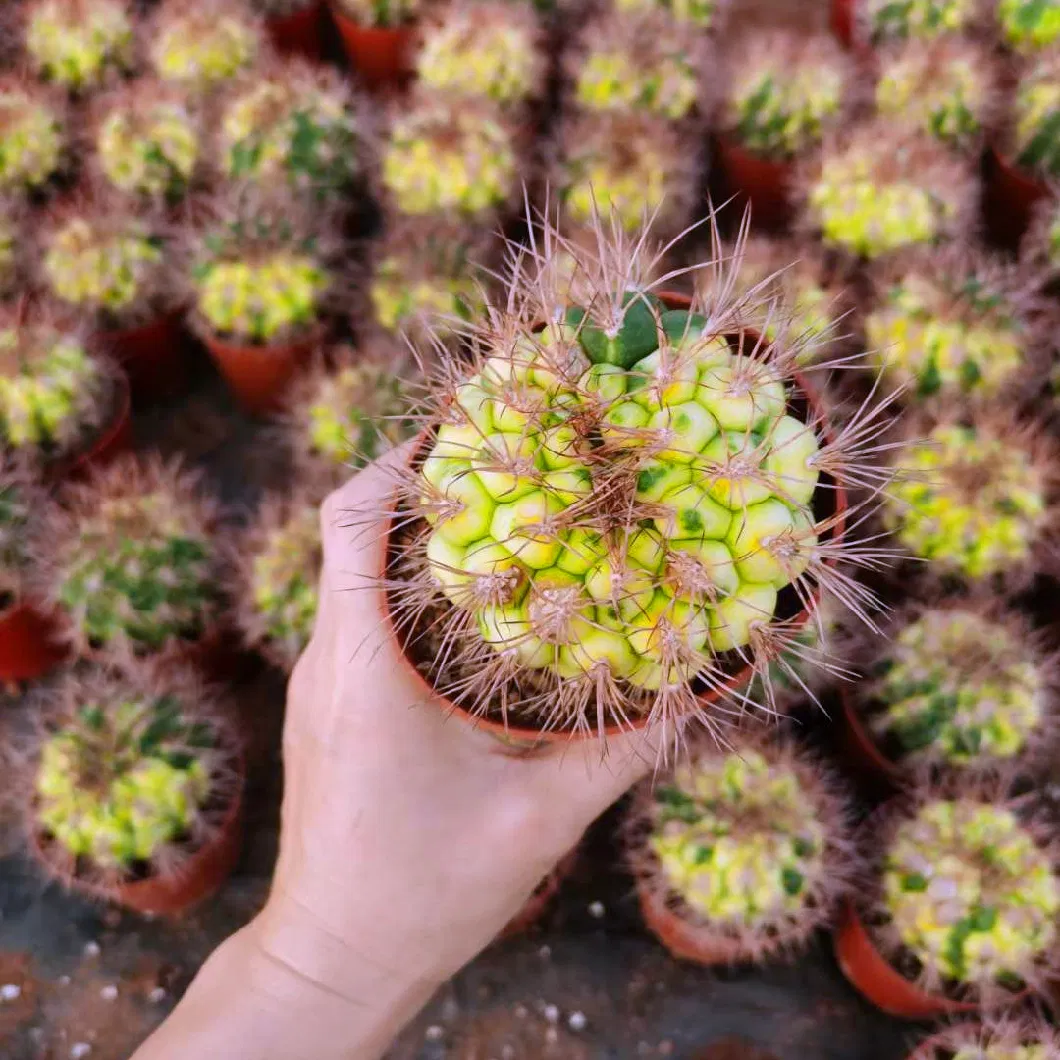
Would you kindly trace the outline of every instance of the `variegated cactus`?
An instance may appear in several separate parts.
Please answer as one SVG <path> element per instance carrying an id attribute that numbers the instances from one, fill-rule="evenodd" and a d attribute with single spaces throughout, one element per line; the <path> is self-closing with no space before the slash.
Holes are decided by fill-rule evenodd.
<path id="1" fill-rule="evenodd" d="M 24 45 L 31 65 L 42 78 L 74 91 L 83 91 L 96 88 L 111 75 L 125 73 L 132 67 L 134 56 L 134 17 L 129 0 L 32 0 L 24 12 Z"/>
<path id="2" fill-rule="evenodd" d="M 615 9 L 623 13 L 636 14 L 645 13 L 657 10 L 664 12 L 676 22 L 694 29 L 717 29 L 723 19 L 730 4 L 730 0 L 613 0 Z"/>
<path id="3" fill-rule="evenodd" d="M 0 78 L 0 193 L 21 193 L 41 188 L 63 168 L 68 133 L 66 113 L 61 103 L 45 91 L 15 77 Z"/>
<path id="4" fill-rule="evenodd" d="M 1052 0 L 997 0 L 997 16 L 1003 37 L 1008 44 L 1022 52 L 1030 52 L 1047 47 L 1060 39 L 1060 6 Z"/>
<path id="5" fill-rule="evenodd" d="M 1060 51 L 1054 51 L 1035 58 L 1018 81 L 1014 103 L 1012 138 L 1015 160 L 1022 167 L 1044 177 L 1060 177 L 1060 78 Z"/>
<path id="6" fill-rule="evenodd" d="M 934 1034 L 914 1052 L 911 1060 L 1053 1060 L 1060 1055 L 1060 1038 L 1055 1029 L 1040 1017 L 982 1015 L 981 1022 L 957 1024 Z"/>
<path id="7" fill-rule="evenodd" d="M 416 19 L 423 5 L 423 0 L 336 0 L 338 11 L 361 25 L 383 27 L 397 27 L 410 23 Z"/>
<path id="8" fill-rule="evenodd" d="M 35 522 L 45 502 L 39 495 L 38 488 L 25 466 L 4 453 L 0 453 L 0 614 L 6 611 L 21 598 L 26 573 L 30 566 L 29 540 L 36 532 Z"/>
<path id="9" fill-rule="evenodd" d="M 930 38 L 964 31 L 974 26 L 976 17 L 980 15 L 981 0 L 854 0 L 859 4 L 858 16 L 868 36 L 875 41 L 898 38 Z"/>

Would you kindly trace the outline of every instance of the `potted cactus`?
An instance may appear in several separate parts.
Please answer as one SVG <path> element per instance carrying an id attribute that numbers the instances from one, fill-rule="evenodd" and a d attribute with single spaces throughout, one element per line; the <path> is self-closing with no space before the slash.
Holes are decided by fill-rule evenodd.
<path id="1" fill-rule="evenodd" d="M 232 595 L 237 604 L 236 616 L 246 646 L 260 651 L 275 665 L 289 674 L 312 633 L 317 607 L 317 593 L 322 555 L 321 551 L 319 506 L 301 494 L 291 498 L 274 495 L 267 497 L 233 554 L 233 568 L 238 572 Z"/>
<path id="2" fill-rule="evenodd" d="M 1005 796 L 1002 784 L 967 783 L 929 786 L 891 803 L 865 823 L 862 840 L 875 868 L 874 882 L 845 913 L 835 941 L 839 963 L 846 976 L 873 1003 L 894 1016 L 920 1020 L 965 1011 L 1002 1009 L 1027 993 L 1042 989 L 1054 965 L 1060 895 L 1055 852 L 1047 843 L 1046 832 L 1023 805 Z"/>
<path id="3" fill-rule="evenodd" d="M 188 666 L 153 667 L 142 662 L 128 662 L 115 669 L 91 665 L 70 671 L 45 699 L 46 721 L 38 738 L 27 810 L 27 825 L 33 849 L 42 868 L 77 892 L 121 904 L 140 913 L 177 916 L 215 892 L 234 868 L 241 842 L 243 762 L 237 738 L 226 716 L 225 707 Z"/>
<path id="4" fill-rule="evenodd" d="M 831 20 L 833 31 L 846 44 L 874 44 L 897 39 L 927 39 L 973 30 L 982 16 L 983 0 L 832 0 Z"/>
<path id="5" fill-rule="evenodd" d="M 288 194 L 263 196 L 244 189 L 220 199 L 210 216 L 197 223 L 188 233 L 189 299 L 193 308 L 192 323 L 205 342 L 208 351 L 244 409 L 254 414 L 273 410 L 282 403 L 287 388 L 324 336 L 329 299 L 337 286 L 332 263 L 336 254 L 327 234 L 328 224 L 313 216 Z"/>
<path id="6" fill-rule="evenodd" d="M 663 14 L 650 11 L 633 15 L 608 14 L 587 21 L 575 46 L 567 50 L 565 59 L 573 104 L 579 108 L 594 112 L 642 112 L 667 121 L 678 121 L 691 115 L 699 94 L 698 72 L 703 62 L 699 38 Z"/>
<path id="7" fill-rule="evenodd" d="M 127 456 L 90 475 L 85 482 L 71 485 L 51 512 L 48 528 L 40 543 L 43 582 L 51 602 L 68 616 L 68 638 L 79 653 L 112 657 L 208 646 L 218 627 L 220 598 L 218 589 L 219 557 L 214 537 L 218 520 L 216 506 L 202 491 L 198 477 L 177 464 Z"/>
<path id="8" fill-rule="evenodd" d="M 504 0 L 449 0 L 420 25 L 415 72 L 425 90 L 455 96 L 490 100 L 499 106 L 511 107 L 538 100 L 544 91 L 547 68 L 541 21 L 531 6 L 510 5 Z"/>
<path id="9" fill-rule="evenodd" d="M 614 0 L 615 9 L 624 13 L 634 14 L 656 10 L 664 12 L 674 21 L 681 24 L 687 31 L 719 30 L 732 0 Z"/>
<path id="10" fill-rule="evenodd" d="M 876 272 L 874 306 L 865 318 L 866 342 L 887 382 L 904 387 L 904 396 L 911 401 L 966 399 L 989 401 L 1030 389 L 1041 379 L 1041 339 L 1032 323 L 1036 300 L 1027 274 L 976 252 L 942 249 L 908 258 Z"/>
<path id="11" fill-rule="evenodd" d="M 332 369 L 319 366 L 298 385 L 285 419 L 285 430 L 293 456 L 296 481 L 315 484 L 319 493 L 335 488 L 349 477 L 352 470 L 376 458 L 386 449 L 411 437 L 417 427 L 411 411 L 412 403 L 400 376 L 395 370 L 394 351 L 387 347 L 355 354 L 353 350 L 339 350 L 333 359 L 338 366 Z"/>
<path id="12" fill-rule="evenodd" d="M 332 70 L 300 60 L 287 60 L 256 69 L 233 87 L 222 110 L 218 128 L 219 169 L 232 180 L 268 184 L 283 182 L 294 192 L 320 201 L 331 200 L 347 192 L 358 169 L 358 131 L 351 92 L 341 77 Z"/>
<path id="13" fill-rule="evenodd" d="M 850 433 L 831 437 L 809 383 L 793 374 L 801 340 L 773 344 L 756 336 L 738 302 L 706 313 L 701 298 L 658 297 L 639 273 L 645 239 L 617 241 L 597 218 L 597 257 L 578 259 L 594 297 L 557 308 L 570 285 L 533 251 L 511 262 L 507 291 L 467 328 L 469 351 L 442 365 L 422 404 L 427 428 L 400 481 L 387 568 L 379 574 L 389 596 L 391 621 L 413 671 L 457 712 L 507 739 L 532 742 L 590 736 L 663 719 L 680 728 L 691 718 L 718 718 L 713 704 L 764 671 L 799 634 L 816 605 L 815 587 L 828 589 L 838 580 L 830 564 L 842 554 L 857 564 L 863 553 L 843 536 L 846 481 L 863 472 Z"/>
<path id="14" fill-rule="evenodd" d="M 675 957 L 710 965 L 760 962 L 778 956 L 791 956 L 806 947 L 817 929 L 830 923 L 855 874 L 845 803 L 828 771 L 788 740 L 769 742 L 740 740 L 726 753 L 714 746 L 691 751 L 670 777 L 660 778 L 638 794 L 629 826 L 628 857 L 635 874 L 642 913 L 650 929 Z"/>
<path id="15" fill-rule="evenodd" d="M 1060 40 L 1060 10 L 1053 3 L 1034 0 L 996 0 L 996 14 L 1002 36 L 1006 44 L 1020 52 L 1031 52 L 1048 47 Z"/>
<path id="16" fill-rule="evenodd" d="M 362 81 L 371 89 L 386 89 L 399 85 L 407 79 L 411 68 L 414 26 L 423 0 L 330 0 L 331 12 L 340 32 L 347 57 Z"/>
<path id="17" fill-rule="evenodd" d="M 322 58 L 324 26 L 324 0 L 254 0 L 255 9 L 265 18 L 265 26 L 273 47 L 281 54 L 301 57 L 316 61 Z"/>
<path id="18" fill-rule="evenodd" d="M 944 768 L 980 773 L 1028 767 L 1052 736 L 1055 688 L 1054 661 L 1022 616 L 990 596 L 979 599 L 960 597 L 929 604 L 915 604 L 894 617 L 888 640 L 872 642 L 863 668 L 868 677 L 849 693 L 844 707 L 858 751 L 857 761 L 890 782 L 901 782 L 911 771 Z"/>
<path id="19" fill-rule="evenodd" d="M 23 9 L 23 43 L 30 67 L 43 79 L 75 93 L 84 93 L 98 88 L 108 80 L 132 71 L 135 51 L 134 15 L 129 0 L 31 0 Z"/>
<path id="20" fill-rule="evenodd" d="M 17 75 L 0 75 L 0 194 L 42 193 L 48 185 L 63 174 L 68 164 L 67 138 L 68 124 L 66 108 L 62 100 L 46 87 L 37 85 Z"/>
<path id="21" fill-rule="evenodd" d="M 1051 1060 L 1060 1055 L 1060 1038 L 1055 1029 L 1040 1017 L 988 1016 L 980 1023 L 965 1022 L 943 1029 L 921 1043 L 910 1056 L 908 1060 Z"/>
<path id="22" fill-rule="evenodd" d="M 262 49 L 264 35 L 262 21 L 240 0 L 162 0 L 148 28 L 146 50 L 151 67 L 160 80 L 180 86 L 195 95 L 208 94 L 255 63 Z"/>
<path id="23" fill-rule="evenodd" d="M 990 582 L 1008 586 L 1028 581 L 1037 555 L 1044 548 L 1053 519 L 1051 454 L 1039 428 L 1030 423 L 1021 423 L 995 411 L 971 421 L 953 417 L 943 418 L 929 426 L 912 426 L 912 440 L 897 450 L 895 458 L 896 478 L 886 491 L 882 517 L 897 541 L 935 577 L 954 582 Z"/>
<path id="24" fill-rule="evenodd" d="M 382 147 L 381 174 L 382 192 L 393 212 L 417 217 L 472 221 L 481 229 L 490 227 L 501 209 L 513 199 L 519 187 L 521 150 L 515 126 L 485 100 L 447 100 L 432 94 L 416 92 L 403 112 L 394 115 Z"/>
<path id="25" fill-rule="evenodd" d="M 849 62 L 839 46 L 826 34 L 810 35 L 791 30 L 776 30 L 762 34 L 747 34 L 731 54 L 729 82 L 722 101 L 717 145 L 718 157 L 728 192 L 751 199 L 754 221 L 776 228 L 790 220 L 789 186 L 793 177 L 794 159 L 816 148 L 827 131 L 838 127 L 848 106 Z"/>
<path id="26" fill-rule="evenodd" d="M 121 372 L 105 358 L 91 353 L 80 329 L 68 325 L 45 310 L 26 310 L 21 307 L 0 311 L 0 435 L 5 449 L 20 461 L 44 469 L 53 477 L 82 470 L 91 463 L 103 463 L 125 449 L 131 440 L 128 384 Z"/>
<path id="27" fill-rule="evenodd" d="M 967 164 L 950 153 L 939 141 L 877 121 L 861 124 L 826 144 L 821 156 L 805 167 L 802 190 L 804 226 L 830 247 L 856 257 L 875 259 L 898 250 L 941 243 L 966 233 L 977 196 L 977 183 Z"/>
<path id="28" fill-rule="evenodd" d="M 1031 220 L 1020 246 L 1020 259 L 1047 285 L 1053 285 L 1060 275 L 1060 199 L 1053 192 L 1036 204 L 1031 214 Z"/>

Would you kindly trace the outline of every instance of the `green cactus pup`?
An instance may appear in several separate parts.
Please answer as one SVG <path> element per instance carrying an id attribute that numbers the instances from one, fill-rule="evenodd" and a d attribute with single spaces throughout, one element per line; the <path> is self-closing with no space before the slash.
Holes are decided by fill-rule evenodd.
<path id="1" fill-rule="evenodd" d="M 131 68 L 134 55 L 134 19 L 127 0 L 33 0 L 26 6 L 24 36 L 25 48 L 32 66 L 41 77 L 76 92 L 96 88 L 111 75 L 127 73 Z"/>
<path id="2" fill-rule="evenodd" d="M 865 258 L 877 258 L 900 249 L 940 243 L 964 231 L 976 194 L 976 184 L 966 164 L 933 139 L 910 134 L 881 122 L 860 125 L 826 148 L 819 162 L 809 169 L 805 195 L 805 221 L 808 228 L 819 235 L 825 245 Z"/>
<path id="3" fill-rule="evenodd" d="M 641 796 L 636 834 L 648 834 L 630 849 L 640 889 L 663 900 L 695 932 L 707 952 L 716 952 L 722 961 L 756 960 L 805 947 L 816 929 L 829 923 L 837 902 L 850 884 L 853 864 L 844 804 L 827 773 L 811 758 L 791 744 L 737 743 L 728 754 L 715 749 L 695 755 Z"/>
<path id="4" fill-rule="evenodd" d="M 235 594 L 238 621 L 246 643 L 251 647 L 258 648 L 281 669 L 290 672 L 311 636 L 317 608 L 317 590 L 321 565 L 320 514 L 318 505 L 299 498 L 291 500 L 274 496 L 266 499 L 242 543 L 237 558 L 240 580 Z"/>
<path id="5" fill-rule="evenodd" d="M 89 668 L 70 672 L 52 693 L 58 715 L 42 735 L 34 775 L 30 816 L 47 867 L 74 883 L 117 884 L 132 879 L 173 873 L 184 859 L 214 834 L 238 789 L 231 734 L 195 675 L 184 668 L 151 669 L 139 663 L 116 670 Z"/>
<path id="6" fill-rule="evenodd" d="M 878 114 L 885 119 L 932 136 L 950 146 L 963 150 L 973 150 L 980 145 L 984 129 L 993 107 L 995 90 L 991 58 L 977 45 L 961 37 L 948 36 L 925 42 L 914 41 L 880 53 L 875 99 Z"/>
<path id="7" fill-rule="evenodd" d="M 1039 1017 L 997 1016 L 982 1015 L 982 1022 L 958 1024 L 933 1035 L 913 1054 L 912 1060 L 1053 1060 L 1060 1055 L 1060 1038 L 1054 1028 Z"/>
<path id="8" fill-rule="evenodd" d="M 203 130 L 199 111 L 187 98 L 183 89 L 151 79 L 139 79 L 101 99 L 96 114 L 93 135 L 96 150 L 95 163 L 105 183 L 122 193 L 148 199 L 179 200 L 191 186 L 203 153 Z"/>
<path id="9" fill-rule="evenodd" d="M 983 771 L 1011 764 L 1038 744 L 1051 726 L 1052 677 L 1044 654 L 1021 618 L 995 605 L 980 606 L 969 600 L 945 605 L 918 608 L 897 620 L 892 638 L 882 646 L 870 669 L 872 680 L 865 693 L 871 730 L 890 756 L 907 766 L 944 766 Z"/>
<path id="10" fill-rule="evenodd" d="M 154 652 L 178 643 L 197 640 L 211 629 L 218 609 L 218 561 L 214 539 L 216 516 L 213 504 L 199 488 L 198 477 L 178 467 L 124 457 L 95 473 L 83 484 L 69 487 L 63 505 L 55 511 L 46 546 L 45 566 L 51 600 L 69 615 L 70 637 L 80 651 L 91 649 L 112 654 Z"/>
<path id="11" fill-rule="evenodd" d="M 423 0 L 336 0 L 337 13 L 341 14 L 362 25 L 384 28 L 391 28 L 403 26 L 415 21 L 423 4 Z"/>
<path id="12" fill-rule="evenodd" d="M 1054 51 L 1037 58 L 1031 63 L 1017 84 L 1013 108 L 1012 146 L 1016 164 L 1042 178 L 1054 178 L 1060 176 L 1060 51 Z"/>
<path id="13" fill-rule="evenodd" d="M 612 15 L 588 21 L 581 35 L 581 47 L 571 48 L 567 59 L 574 100 L 578 107 L 595 112 L 617 112 L 640 111 L 672 121 L 687 117 L 695 106 L 699 92 L 697 72 L 700 60 L 694 40 L 685 28 L 660 15 L 649 14 L 634 18 Z"/>
<path id="14" fill-rule="evenodd" d="M 1047 47 L 1060 40 L 1060 5 L 1054 0 L 997 0 L 997 15 L 1004 39 L 1011 46 L 1021 52 L 1030 52 Z"/>
<path id="15" fill-rule="evenodd" d="M 1042 845 L 1033 826 L 1024 823 L 1003 796 L 994 800 L 974 790 L 947 795 L 930 788 L 891 819 L 879 858 L 879 896 L 871 917 L 886 952 L 910 965 L 918 982 L 931 991 L 996 1005 L 1028 986 L 1040 986 L 1052 959 L 1060 907 L 1060 882 L 1055 873 L 1054 852 Z M 865 839 L 871 849 L 880 850 L 879 822 L 874 823 Z"/>
<path id="16" fill-rule="evenodd" d="M 1041 449 L 1043 443 L 1033 429 L 995 416 L 979 417 L 975 425 L 943 420 L 897 453 L 895 482 L 887 489 L 883 512 L 885 521 L 899 543 L 943 577 L 969 580 L 1026 578 L 1035 553 L 1041 545 L 1052 518 L 1048 461 Z"/>
<path id="17" fill-rule="evenodd" d="M 855 0 L 859 5 L 859 18 L 869 38 L 875 42 L 891 39 L 916 38 L 927 39 L 943 35 L 959 33 L 974 27 L 977 16 L 981 15 L 980 0 Z"/>
<path id="18" fill-rule="evenodd" d="M 67 119 L 62 103 L 45 90 L 14 76 L 0 77 L 0 193 L 23 193 L 41 189 L 64 168 L 68 130 Z"/>
<path id="19" fill-rule="evenodd" d="M 510 106 L 534 100 L 541 95 L 547 70 L 539 18 L 531 6 L 510 5 L 502 0 L 460 0 L 445 4 L 429 22 L 421 26 L 421 43 L 415 64 L 419 82 L 429 90 L 458 97 L 482 98 L 503 106 Z"/>
<path id="20" fill-rule="evenodd" d="M 730 5 L 731 0 L 614 0 L 614 6 L 617 11 L 627 14 L 641 14 L 658 10 L 663 12 L 686 29 L 702 30 L 709 29 L 716 29 Z"/>
<path id="21" fill-rule="evenodd" d="M 596 256 L 579 260 L 594 299 L 557 308 L 569 285 L 536 254 L 511 261 L 509 289 L 467 329 L 471 360 L 454 353 L 441 367 L 423 402 L 425 420 L 437 429 L 403 478 L 402 503 L 409 508 L 409 532 L 390 579 L 409 579 L 409 592 L 394 592 L 397 629 L 429 609 L 440 616 L 432 625 L 445 650 L 419 652 L 420 638 L 410 633 L 410 655 L 437 688 L 473 714 L 489 713 L 501 701 L 508 717 L 588 733 L 614 720 L 711 714 L 698 689 L 724 690 L 764 670 L 801 627 L 781 599 L 808 599 L 804 578 L 829 591 L 836 580 L 828 557 L 841 553 L 858 562 L 858 547 L 829 535 L 836 523 L 813 512 L 822 468 L 841 482 L 863 469 L 846 440 L 825 440 L 817 416 L 793 411 L 795 342 L 755 344 L 740 304 L 707 314 L 698 296 L 689 310 L 670 308 L 650 295 L 640 275 L 644 241 L 615 239 L 598 218 Z"/>
<path id="22" fill-rule="evenodd" d="M 234 179 L 265 182 L 283 180 L 294 190 L 320 197 L 339 194 L 348 189 L 358 169 L 357 121 L 354 113 L 352 94 L 343 77 L 320 65 L 290 59 L 262 71 L 257 70 L 232 91 L 222 113 L 219 128 L 221 164 L 226 175 Z"/>
<path id="23" fill-rule="evenodd" d="M 790 159 L 816 147 L 826 132 L 837 127 L 845 110 L 849 72 L 847 59 L 840 45 L 827 35 L 806 35 L 790 31 L 775 31 L 771 33 L 748 35 L 742 48 L 732 56 L 730 82 L 724 98 L 721 125 L 724 132 L 755 154 L 778 159 Z"/>
<path id="24" fill-rule="evenodd" d="M 1035 375 L 1032 354 L 1035 343 L 1027 312 L 1029 300 L 1019 273 L 979 255 L 942 250 L 898 265 L 878 282 L 876 303 L 865 319 L 866 341 L 879 367 L 891 383 L 906 387 L 906 397 L 916 400 L 938 397 L 947 400 L 955 398 L 994 399 L 1025 384 Z"/>

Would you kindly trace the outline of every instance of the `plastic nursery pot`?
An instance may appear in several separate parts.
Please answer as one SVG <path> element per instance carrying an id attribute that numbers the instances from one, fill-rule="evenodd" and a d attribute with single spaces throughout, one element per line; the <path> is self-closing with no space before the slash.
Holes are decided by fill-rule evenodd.
<path id="1" fill-rule="evenodd" d="M 1035 204 L 1049 194 L 1048 183 L 1011 162 L 994 146 L 987 151 L 982 205 L 984 225 L 989 239 L 1000 246 L 1015 250 L 1029 225 Z"/>
<path id="2" fill-rule="evenodd" d="M 757 226 L 773 229 L 783 228 L 791 221 L 793 214 L 789 198 L 789 185 L 792 179 L 793 163 L 788 160 L 776 160 L 751 152 L 733 138 L 720 134 L 715 137 L 715 149 L 727 194 L 751 203 L 753 221 Z"/>
<path id="3" fill-rule="evenodd" d="M 500 941 L 520 935 L 534 926 L 541 918 L 557 894 L 563 882 L 570 874 L 577 859 L 577 847 L 560 861 L 555 867 L 541 882 L 521 909 L 509 922 L 498 937 Z"/>
<path id="4" fill-rule="evenodd" d="M 829 22 L 832 33 L 845 47 L 849 48 L 853 45 L 854 25 L 854 13 L 853 9 L 855 0 L 832 0 L 830 10 Z"/>
<path id="5" fill-rule="evenodd" d="M 318 342 L 318 335 L 287 344 L 267 346 L 234 344 L 213 336 L 204 340 L 207 350 L 241 406 L 249 413 L 257 415 L 275 411 L 283 406 L 291 383 L 299 371 L 308 361 Z"/>
<path id="6" fill-rule="evenodd" d="M 59 461 L 51 470 L 51 477 L 56 480 L 68 477 L 77 478 L 86 474 L 93 468 L 104 466 L 131 448 L 133 439 L 132 431 L 130 385 L 124 373 L 116 375 L 114 409 L 110 422 L 99 431 L 90 445 L 82 452 L 64 461 Z"/>
<path id="7" fill-rule="evenodd" d="M 187 379 L 186 344 L 182 312 L 174 311 L 140 327 L 102 332 L 98 337 L 105 348 L 114 354 L 128 376 L 133 393 L 137 396 L 152 400 L 174 396 L 184 388 Z"/>
<path id="8" fill-rule="evenodd" d="M 411 76 L 413 26 L 377 27 L 361 25 L 333 5 L 331 11 L 340 32 L 348 59 L 365 85 L 373 89 L 383 89 L 403 84 Z"/>
<path id="9" fill-rule="evenodd" d="M 234 870 L 241 850 L 243 829 L 245 765 L 241 757 L 237 762 L 238 787 L 215 834 L 170 873 L 109 885 L 98 883 L 70 873 L 51 845 L 36 830 L 32 834 L 32 851 L 49 873 L 62 879 L 70 890 L 88 897 L 116 904 L 147 916 L 179 917 L 217 892 Z"/>
<path id="10" fill-rule="evenodd" d="M 53 615 L 24 600 L 16 603 L 0 613 L 0 682 L 15 682 L 31 680 L 43 674 L 66 658 L 68 652 L 59 639 L 59 623 Z"/>
<path id="11" fill-rule="evenodd" d="M 323 49 L 323 31 L 324 7 L 323 0 L 310 0 L 304 8 L 286 16 L 279 16 L 268 19 L 266 25 L 269 36 L 276 49 L 282 54 L 290 56 L 301 56 L 313 60 L 320 60 Z"/>
<path id="12" fill-rule="evenodd" d="M 875 790 L 892 791 L 901 785 L 903 773 L 898 764 L 884 754 L 864 724 L 850 688 L 844 685 L 839 688 L 842 723 L 839 732 L 841 755 L 859 780 Z"/>

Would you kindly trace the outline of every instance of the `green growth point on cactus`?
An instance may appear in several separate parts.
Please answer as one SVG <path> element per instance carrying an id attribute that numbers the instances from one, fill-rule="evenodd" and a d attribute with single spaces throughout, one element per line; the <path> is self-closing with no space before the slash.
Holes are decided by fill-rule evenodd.
<path id="1" fill-rule="evenodd" d="M 727 5 L 729 0 L 615 0 L 614 5 L 616 10 L 626 14 L 637 15 L 659 10 L 665 12 L 676 22 L 687 28 L 710 29 L 715 27 L 720 16 Z"/>
<path id="2" fill-rule="evenodd" d="M 1012 135 L 1016 162 L 1022 167 L 1046 178 L 1060 176 L 1060 53 L 1053 52 L 1034 60 L 1018 82 L 1013 105 L 1014 126 Z"/>
<path id="3" fill-rule="evenodd" d="M 903 951 L 916 962 L 921 980 L 935 988 L 973 989 L 983 996 L 1002 989 L 1007 997 L 1027 983 L 1037 981 L 1056 939 L 1060 888 L 1049 853 L 1008 805 L 989 802 L 975 795 L 950 798 L 928 797 L 910 814 L 896 821 L 882 860 L 881 899 L 879 913 Z"/>
<path id="4" fill-rule="evenodd" d="M 60 109 L 45 93 L 11 78 L 0 81 L 0 192 L 24 192 L 40 188 L 61 169 L 67 134 L 65 116 Z"/>
<path id="5" fill-rule="evenodd" d="M 979 0 L 861 0 L 864 22 L 873 41 L 907 38 L 930 38 L 961 32 L 972 27 L 978 14 Z"/>
<path id="6" fill-rule="evenodd" d="M 335 0 L 340 13 L 356 22 L 367 26 L 388 27 L 397 27 L 406 25 L 415 19 L 424 5 L 424 0 Z"/>
<path id="7" fill-rule="evenodd" d="M 126 73 L 132 67 L 135 46 L 133 17 L 127 0 L 84 0 L 72 5 L 64 0 L 35 0 L 27 6 L 25 17 L 25 47 L 31 63 L 42 78 L 77 92 L 96 87 L 110 75 Z"/>
<path id="8" fill-rule="evenodd" d="M 242 5 L 231 0 L 178 0 L 162 6 L 155 17 L 148 49 L 148 57 L 154 72 L 162 81 L 177 84 L 197 93 L 207 92 L 230 80 L 252 65 L 263 46 L 262 24 Z"/>
<path id="9" fill-rule="evenodd" d="M 1060 5 L 1053 0 L 997 0 L 997 14 L 1004 38 L 1009 45 L 1021 52 L 1031 52 L 1048 47 L 1060 39 Z"/>

